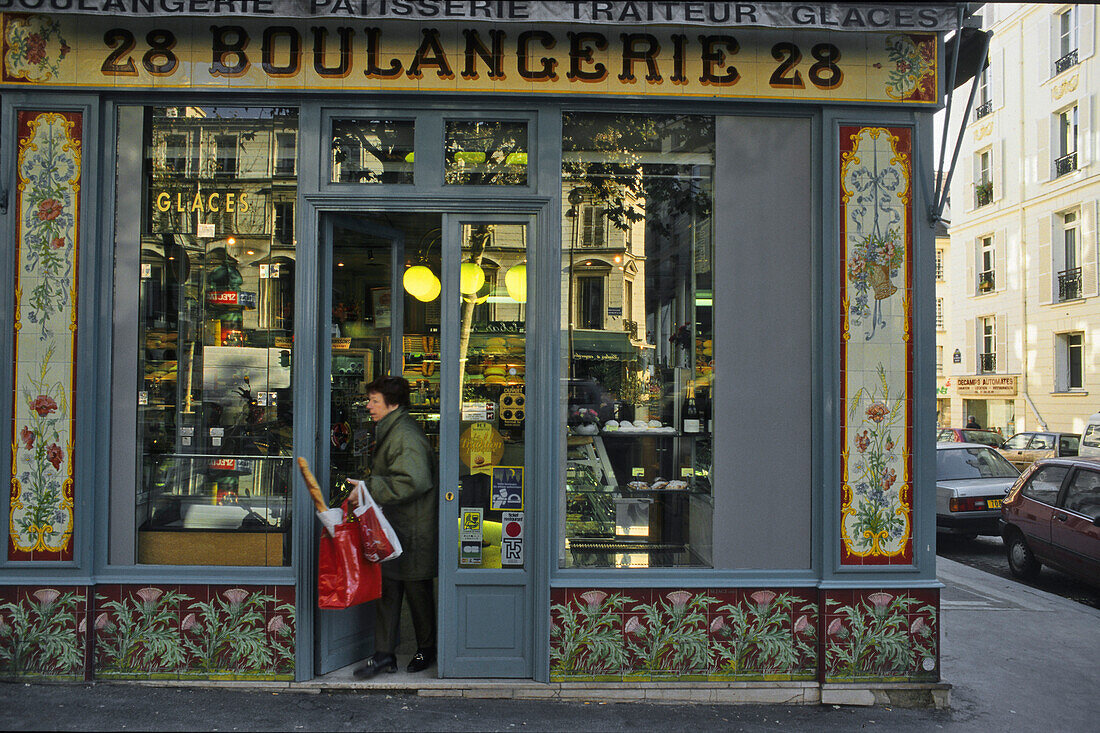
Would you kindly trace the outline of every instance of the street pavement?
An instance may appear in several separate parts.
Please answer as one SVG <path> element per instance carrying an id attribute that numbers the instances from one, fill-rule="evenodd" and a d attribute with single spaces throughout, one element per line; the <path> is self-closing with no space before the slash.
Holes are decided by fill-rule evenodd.
<path id="1" fill-rule="evenodd" d="M 430 698 L 409 695 L 250 690 L 221 687 L 152 687 L 118 683 L 70 684 L 0 683 L 0 730 L 52 730 L 525 731 L 629 731 L 642 730 L 755 731 L 794 730 L 863 731 L 876 728 L 886 731 L 1096 731 L 1100 724 L 1100 610 L 939 557 L 938 574 L 945 586 L 941 596 L 942 678 L 953 685 L 951 710 L 901 709 L 891 707 L 666 705 Z"/>

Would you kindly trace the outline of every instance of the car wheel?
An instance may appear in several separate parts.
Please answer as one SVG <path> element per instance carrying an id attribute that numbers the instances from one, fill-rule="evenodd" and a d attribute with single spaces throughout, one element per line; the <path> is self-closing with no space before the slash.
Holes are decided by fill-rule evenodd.
<path id="1" fill-rule="evenodd" d="M 1006 551 L 1009 567 L 1012 575 L 1020 579 L 1033 580 L 1039 573 L 1041 565 L 1034 555 L 1022 534 L 1017 531 L 1011 537 L 1006 545 Z"/>

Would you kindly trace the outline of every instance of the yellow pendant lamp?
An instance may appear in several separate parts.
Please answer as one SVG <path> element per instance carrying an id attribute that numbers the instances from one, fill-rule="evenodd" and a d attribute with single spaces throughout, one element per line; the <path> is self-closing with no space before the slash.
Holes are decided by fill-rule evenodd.
<path id="1" fill-rule="evenodd" d="M 525 303 L 527 298 L 527 280 L 526 267 L 525 263 L 521 263 L 510 268 L 505 275 L 505 284 L 509 297 L 520 303 Z"/>
<path id="2" fill-rule="evenodd" d="M 483 270 L 476 262 L 466 262 L 461 264 L 460 275 L 460 289 L 463 294 L 468 295 L 474 294 L 484 285 L 486 278 Z"/>
<path id="3" fill-rule="evenodd" d="M 419 300 L 428 302 L 438 296 L 441 286 L 440 282 L 428 267 L 421 265 L 417 265 L 407 268 L 403 276 L 403 285 L 405 290 Z"/>

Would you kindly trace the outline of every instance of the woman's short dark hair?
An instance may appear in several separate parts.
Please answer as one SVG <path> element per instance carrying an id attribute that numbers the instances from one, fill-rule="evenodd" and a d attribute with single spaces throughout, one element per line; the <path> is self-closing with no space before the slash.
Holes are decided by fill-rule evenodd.
<path id="1" fill-rule="evenodd" d="M 366 394 L 376 393 L 380 394 L 387 405 L 392 406 L 408 407 L 410 403 L 409 399 L 410 389 L 409 382 L 402 377 L 392 376 L 382 376 L 369 383 L 365 389 Z"/>

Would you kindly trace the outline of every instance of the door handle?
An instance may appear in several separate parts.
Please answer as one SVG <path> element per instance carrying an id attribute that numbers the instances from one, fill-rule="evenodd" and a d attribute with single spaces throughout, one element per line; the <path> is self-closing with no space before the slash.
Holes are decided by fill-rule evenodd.
<path id="1" fill-rule="evenodd" d="M 1068 515 L 1062 514 L 1057 514 L 1054 518 L 1058 521 L 1062 522 L 1066 522 L 1068 519 Z"/>
<path id="2" fill-rule="evenodd" d="M 454 493 L 450 491 L 449 491 L 445 493 L 445 499 L 448 503 L 454 500 Z"/>

